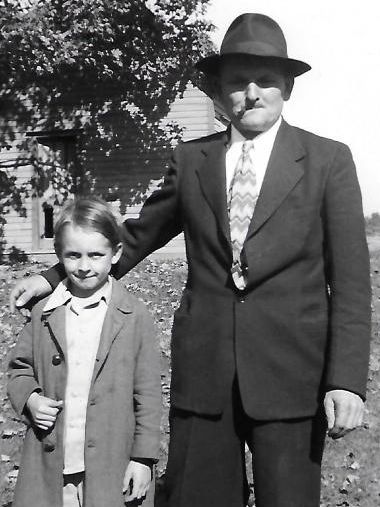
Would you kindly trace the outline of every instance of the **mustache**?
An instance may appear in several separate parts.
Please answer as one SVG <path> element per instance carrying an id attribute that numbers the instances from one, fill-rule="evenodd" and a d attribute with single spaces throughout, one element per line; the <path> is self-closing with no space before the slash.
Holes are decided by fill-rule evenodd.
<path id="1" fill-rule="evenodd" d="M 257 109 L 258 108 L 257 104 L 257 100 L 253 101 L 248 101 L 244 104 L 239 104 L 233 107 L 232 110 L 235 116 L 239 117 L 244 116 L 245 112 L 249 111 L 253 109 Z"/>

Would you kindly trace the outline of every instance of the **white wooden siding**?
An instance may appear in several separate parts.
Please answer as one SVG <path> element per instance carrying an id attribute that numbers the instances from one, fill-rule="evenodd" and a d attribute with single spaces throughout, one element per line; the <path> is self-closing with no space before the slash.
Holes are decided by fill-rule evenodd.
<path id="1" fill-rule="evenodd" d="M 94 148 L 86 152 L 87 163 L 83 170 L 89 170 L 95 179 L 95 192 L 106 195 L 109 188 L 118 186 L 121 199 L 130 198 L 132 193 L 141 186 L 141 181 L 150 181 L 150 186 L 141 199 L 128 206 L 122 218 L 137 217 L 143 202 L 148 195 L 158 187 L 162 179 L 169 154 L 161 153 L 150 156 L 149 164 L 146 164 L 146 156 L 136 148 L 129 145 L 110 157 L 99 156 L 99 151 Z M 176 123 L 182 130 L 182 137 L 184 141 L 208 135 L 225 128 L 225 123 L 219 113 L 215 113 L 213 102 L 207 95 L 189 83 L 182 97 L 178 97 L 173 103 L 167 116 L 162 121 L 163 128 L 170 123 Z M 29 254 L 37 256 L 44 255 L 53 251 L 36 249 L 36 241 L 33 237 L 33 209 L 35 205 L 29 196 L 25 204 L 27 211 L 27 217 L 23 218 L 13 211 L 7 214 L 7 223 L 5 227 L 5 238 L 7 248 L 15 246 Z M 183 257 L 185 253 L 183 238 L 181 234 L 155 255 L 163 257 Z M 20 184 L 27 181 L 33 174 L 33 166 L 25 166 L 14 171 Z M 0 162 L 5 161 L 11 162 L 18 154 L 15 148 L 0 151 Z M 112 118 L 113 128 L 119 124 L 119 115 L 115 112 Z M 17 140 L 26 135 L 24 132 L 16 132 Z M 116 212 L 119 204 L 114 202 L 113 206 Z M 91 132 L 86 131 L 87 138 L 91 138 Z M 41 119 L 41 129 L 43 129 L 43 119 Z M 16 128 L 16 122 L 12 122 Z"/>

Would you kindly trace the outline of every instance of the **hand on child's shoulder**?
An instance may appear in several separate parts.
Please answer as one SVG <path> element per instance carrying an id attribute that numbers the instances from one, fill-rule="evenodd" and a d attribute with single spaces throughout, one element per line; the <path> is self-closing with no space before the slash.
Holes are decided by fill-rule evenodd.
<path id="1" fill-rule="evenodd" d="M 47 280 L 41 275 L 37 274 L 23 279 L 17 283 L 11 292 L 10 297 L 10 308 L 12 313 L 18 310 L 25 316 L 30 316 L 30 306 L 25 308 L 25 307 L 33 298 L 35 301 L 52 292 L 52 288 Z"/>

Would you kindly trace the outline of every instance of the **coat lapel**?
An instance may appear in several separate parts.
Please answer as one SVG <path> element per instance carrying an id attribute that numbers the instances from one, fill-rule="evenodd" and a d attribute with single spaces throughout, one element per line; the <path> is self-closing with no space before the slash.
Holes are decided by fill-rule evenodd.
<path id="1" fill-rule="evenodd" d="M 203 193 L 209 205 L 212 209 L 219 224 L 220 228 L 229 243 L 230 239 L 227 209 L 225 159 L 228 140 L 228 130 L 221 135 L 221 136 L 205 145 L 202 150 L 204 157 L 203 164 L 196 168 Z"/>
<path id="2" fill-rule="evenodd" d="M 65 323 L 66 321 L 66 305 L 61 305 L 55 309 L 50 313 L 43 313 L 41 319 L 44 325 L 48 326 L 50 328 L 49 332 L 51 337 L 55 344 L 59 353 L 62 353 L 64 357 L 67 357 L 66 327 Z"/>
<path id="3" fill-rule="evenodd" d="M 247 235 L 247 239 L 260 229 L 291 191 L 303 175 L 303 170 L 299 162 L 304 157 L 305 153 L 303 148 L 296 137 L 292 127 L 283 121 L 278 132 L 270 158 L 252 220 Z"/>
<path id="4" fill-rule="evenodd" d="M 110 303 L 104 321 L 101 333 L 100 341 L 95 363 L 92 382 L 94 382 L 98 375 L 107 357 L 112 344 L 126 320 L 126 314 L 132 313 L 132 309 L 126 300 L 126 294 L 122 286 L 117 282 L 113 281 L 112 293 Z"/>

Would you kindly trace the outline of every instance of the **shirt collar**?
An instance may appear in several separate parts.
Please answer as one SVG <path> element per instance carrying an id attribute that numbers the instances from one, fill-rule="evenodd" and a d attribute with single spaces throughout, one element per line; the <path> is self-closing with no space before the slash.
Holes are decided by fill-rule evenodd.
<path id="1" fill-rule="evenodd" d="M 103 300 L 109 305 L 112 291 L 112 279 L 109 275 L 107 282 L 97 291 L 91 296 L 87 298 L 75 298 L 72 294 L 68 286 L 68 278 L 67 278 L 60 282 L 49 298 L 43 309 L 43 312 L 49 312 L 61 306 L 65 305 L 74 298 L 76 302 L 81 302 L 80 306 L 85 307 L 96 304 Z"/>
<path id="2" fill-rule="evenodd" d="M 255 149 L 267 146 L 268 148 L 272 148 L 278 131 L 282 121 L 282 116 L 280 116 L 276 122 L 267 130 L 257 135 L 253 140 Z M 231 124 L 231 129 L 230 146 L 236 143 L 243 143 L 246 139 L 236 128 L 235 126 Z"/>

